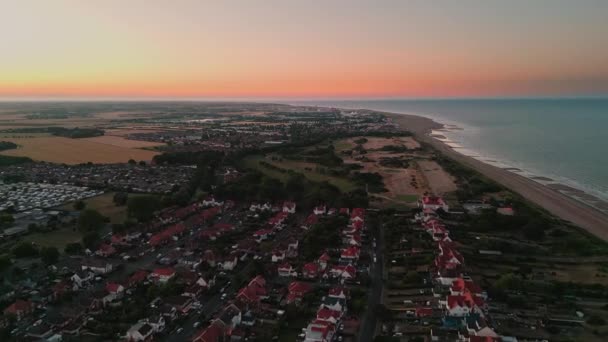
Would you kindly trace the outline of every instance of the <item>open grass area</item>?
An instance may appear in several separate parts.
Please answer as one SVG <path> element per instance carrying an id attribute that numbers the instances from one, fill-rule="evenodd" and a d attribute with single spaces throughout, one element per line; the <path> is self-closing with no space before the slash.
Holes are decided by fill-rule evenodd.
<path id="1" fill-rule="evenodd" d="M 114 192 L 109 192 L 98 196 L 92 197 L 82 201 L 86 204 L 86 208 L 95 209 L 103 215 L 109 217 L 111 223 L 121 223 L 125 221 L 127 217 L 127 206 L 116 206 L 113 201 Z M 60 207 L 60 209 L 67 210 L 73 210 L 73 201 Z M 140 196 L 137 194 L 129 194 L 130 198 L 134 196 Z"/>
<path id="2" fill-rule="evenodd" d="M 136 148 L 118 146 L 81 139 L 74 139 L 52 136 L 46 137 L 8 138 L 3 139 L 12 142 L 20 146 L 18 148 L 1 152 L 2 154 L 10 156 L 21 156 L 28 157 L 34 160 L 70 164 L 76 164 L 89 162 L 98 163 L 115 163 L 126 162 L 130 159 L 147 161 L 152 159 L 158 153 Z"/>
<path id="3" fill-rule="evenodd" d="M 396 198 L 397 200 L 402 201 L 409 203 L 413 203 L 417 201 L 418 201 L 418 195 L 414 194 L 404 194 L 402 195 L 397 195 Z"/>
<path id="4" fill-rule="evenodd" d="M 290 320 L 287 325 L 283 327 L 279 332 L 279 342 L 288 342 L 297 341 L 299 337 L 298 337 L 302 332 L 302 328 L 306 328 L 310 320 L 310 317 L 301 317 L 296 320 Z"/>
<path id="5" fill-rule="evenodd" d="M 282 181 L 286 181 L 289 175 L 285 173 L 265 167 L 259 163 L 261 160 L 280 168 L 294 171 L 303 174 L 308 179 L 315 182 L 322 182 L 326 181 L 331 184 L 339 188 L 343 192 L 349 192 L 354 190 L 358 187 L 352 182 L 345 178 L 338 177 L 322 174 L 315 171 L 317 164 L 307 162 L 291 160 L 274 161 L 269 159 L 267 159 L 260 155 L 253 156 L 248 156 L 244 161 L 245 166 L 259 171 L 270 177 L 278 179 Z"/>
<path id="6" fill-rule="evenodd" d="M 339 140 L 333 143 L 334 149 L 339 152 L 340 151 L 349 150 L 353 148 L 355 146 L 348 140 L 350 139 L 341 139 L 343 140 Z"/>
<path id="7" fill-rule="evenodd" d="M 50 232 L 39 233 L 35 233 L 27 235 L 21 240 L 27 242 L 32 242 L 40 246 L 49 247 L 56 247 L 59 251 L 63 251 L 63 250 L 67 244 L 75 242 L 81 242 L 82 236 L 80 232 L 71 228 L 63 228 L 58 230 Z"/>

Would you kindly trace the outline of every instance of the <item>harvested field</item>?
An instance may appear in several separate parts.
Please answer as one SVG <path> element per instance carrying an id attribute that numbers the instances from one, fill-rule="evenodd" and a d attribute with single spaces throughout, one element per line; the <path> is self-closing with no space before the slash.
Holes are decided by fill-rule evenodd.
<path id="1" fill-rule="evenodd" d="M 61 137 L 34 137 L 32 138 L 7 138 L 3 140 L 14 142 L 20 147 L 16 149 L 4 151 L 0 154 L 12 156 L 23 156 L 32 158 L 34 160 L 70 164 L 75 164 L 91 162 L 96 163 L 115 163 L 126 162 L 130 159 L 147 161 L 152 159 L 158 153 L 150 151 L 133 148 L 115 146 L 91 141 L 84 139 L 72 139 Z"/>
<path id="2" fill-rule="evenodd" d="M 163 131 L 162 129 L 153 128 L 133 127 L 120 127 L 118 128 L 105 129 L 103 133 L 107 136 L 120 136 L 118 137 L 126 136 L 130 134 L 143 133 L 153 133 Z"/>
<path id="3" fill-rule="evenodd" d="M 452 176 L 445 171 L 441 166 L 434 161 L 426 160 L 418 161 L 418 165 L 426 181 L 430 188 L 431 192 L 437 195 L 441 195 L 450 192 L 456 191 L 457 187 Z"/>
<path id="4" fill-rule="evenodd" d="M 105 135 L 103 136 L 80 139 L 80 140 L 92 142 L 109 145 L 128 148 L 144 148 L 160 146 L 164 146 L 166 144 L 162 143 L 150 142 L 146 141 L 132 140 L 117 136 Z"/>
<path id="5" fill-rule="evenodd" d="M 98 118 L 113 120 L 127 119 L 131 119 L 135 117 L 140 117 L 143 115 L 147 114 L 152 115 L 145 111 L 112 111 L 108 112 L 103 112 L 95 113 L 94 116 Z"/>

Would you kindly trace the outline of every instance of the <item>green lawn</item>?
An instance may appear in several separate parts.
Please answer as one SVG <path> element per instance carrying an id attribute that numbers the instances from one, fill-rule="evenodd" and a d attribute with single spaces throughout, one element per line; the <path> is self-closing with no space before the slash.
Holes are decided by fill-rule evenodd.
<path id="1" fill-rule="evenodd" d="M 113 197 L 116 192 L 109 192 L 98 196 L 92 197 L 82 201 L 86 203 L 86 208 L 95 209 L 103 215 L 109 217 L 111 223 L 122 223 L 126 220 L 127 216 L 127 206 L 116 206 L 113 202 Z M 73 210 L 73 202 L 61 206 L 61 209 L 66 210 Z M 142 196 L 139 194 L 128 194 L 129 198 L 136 196 Z"/>
<path id="2" fill-rule="evenodd" d="M 414 194 L 406 194 L 404 195 L 398 195 L 397 194 L 396 199 L 402 201 L 409 203 L 413 203 L 417 201 L 418 201 L 418 195 Z"/>
<path id="3" fill-rule="evenodd" d="M 353 148 L 353 145 L 347 140 L 339 140 L 333 143 L 334 148 L 336 151 L 340 151 L 349 150 Z"/>
<path id="4" fill-rule="evenodd" d="M 76 242 L 80 242 L 82 237 L 79 231 L 74 231 L 70 228 L 63 228 L 58 230 L 50 232 L 42 233 L 33 233 L 25 236 L 21 241 L 31 242 L 35 243 L 40 246 L 51 247 L 55 247 L 62 252 L 65 246 L 70 243 Z"/>
<path id="5" fill-rule="evenodd" d="M 258 162 L 265 161 L 280 168 L 289 169 L 301 173 L 308 179 L 315 182 L 321 182 L 325 181 L 339 188 L 343 192 L 349 192 L 354 190 L 358 187 L 354 183 L 344 178 L 321 174 L 315 171 L 316 164 L 291 160 L 274 161 L 267 159 L 260 155 L 245 157 L 244 163 L 247 167 L 254 168 L 268 176 L 274 178 L 276 178 L 284 182 L 288 177 L 288 173 L 283 173 L 277 170 L 273 170 L 263 166 Z M 306 166 L 312 169 L 313 170 L 306 170 Z"/>

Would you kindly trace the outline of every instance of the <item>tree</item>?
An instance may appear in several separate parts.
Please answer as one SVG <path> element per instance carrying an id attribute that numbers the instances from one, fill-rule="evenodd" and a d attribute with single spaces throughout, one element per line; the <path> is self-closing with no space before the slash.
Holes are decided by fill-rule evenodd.
<path id="1" fill-rule="evenodd" d="M 129 165 L 136 165 L 136 161 L 133 159 L 129 159 L 128 162 Z"/>
<path id="2" fill-rule="evenodd" d="M 36 232 L 38 229 L 39 228 L 37 224 L 35 223 L 29 223 L 27 229 L 28 227 L 28 232 Z"/>
<path id="3" fill-rule="evenodd" d="M 506 291 L 507 290 L 514 291 L 518 290 L 523 286 L 522 281 L 519 277 L 516 276 L 512 273 L 508 273 L 503 275 L 494 283 L 494 287 L 498 290 Z"/>
<path id="4" fill-rule="evenodd" d="M 75 210 L 79 211 L 83 210 L 86 206 L 86 203 L 81 200 L 75 201 L 73 206 Z"/>
<path id="5" fill-rule="evenodd" d="M 129 216 L 134 218 L 141 222 L 149 221 L 153 216 L 154 212 L 161 208 L 160 200 L 157 196 L 149 195 L 144 196 L 140 196 L 134 197 L 129 199 L 127 203 L 127 211 Z"/>
<path id="6" fill-rule="evenodd" d="M 84 233 L 93 231 L 94 233 L 104 227 L 105 221 L 105 217 L 95 210 L 93 209 L 86 209 L 80 213 L 77 224 L 79 230 Z"/>
<path id="7" fill-rule="evenodd" d="M 13 254 L 18 258 L 34 257 L 38 255 L 38 250 L 32 243 L 26 242 L 20 242 L 13 250 Z"/>
<path id="8" fill-rule="evenodd" d="M 74 243 L 70 243 L 65 246 L 64 252 L 69 255 L 78 255 L 83 254 L 84 249 L 82 244 L 76 242 Z"/>
<path id="9" fill-rule="evenodd" d="M 588 324 L 593 325 L 605 325 L 606 323 L 605 319 L 598 315 L 592 315 L 588 318 L 587 322 Z"/>
<path id="10" fill-rule="evenodd" d="M 120 234 L 125 232 L 127 228 L 124 224 L 118 223 L 114 223 L 116 224 L 112 224 L 112 233 L 115 234 Z"/>
<path id="11" fill-rule="evenodd" d="M 0 216 L 0 226 L 4 226 L 12 224 L 14 222 L 14 218 L 11 214 L 7 213 L 1 213 Z"/>
<path id="12" fill-rule="evenodd" d="M 4 271 L 5 270 L 12 265 L 12 263 L 10 257 L 7 255 L 3 255 L 1 256 L 0 257 L 0 272 Z"/>
<path id="13" fill-rule="evenodd" d="M 83 236 L 83 245 L 87 248 L 92 250 L 96 248 L 101 240 L 99 235 L 96 231 L 92 231 L 87 233 Z"/>
<path id="14" fill-rule="evenodd" d="M 53 264 L 57 262 L 59 258 L 59 251 L 54 247 L 45 247 L 41 249 L 40 254 L 41 258 L 44 263 L 44 264 L 49 265 Z"/>
<path id="15" fill-rule="evenodd" d="M 125 192 L 118 192 L 114 194 L 113 199 L 113 203 L 117 206 L 122 206 L 126 204 L 128 199 L 128 194 Z"/>

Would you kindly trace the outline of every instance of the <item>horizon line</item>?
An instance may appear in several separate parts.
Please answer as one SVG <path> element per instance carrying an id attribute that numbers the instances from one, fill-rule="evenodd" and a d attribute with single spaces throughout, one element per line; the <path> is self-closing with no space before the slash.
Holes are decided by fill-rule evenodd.
<path id="1" fill-rule="evenodd" d="M 428 100 L 514 100 L 529 99 L 548 100 L 571 99 L 608 99 L 608 94 L 584 94 L 582 95 L 531 95 L 527 96 L 523 95 L 519 96 L 508 95 L 502 96 L 420 96 L 416 97 L 400 96 L 372 97 L 165 97 L 53 97 L 0 97 L 0 103 L 34 103 L 87 102 L 181 102 L 185 103 L 190 102 L 238 102 L 261 103 L 274 102 L 278 103 L 293 102 L 312 102 L 316 101 L 323 102 L 352 101 L 394 101 L 403 100 L 407 101 Z"/>

